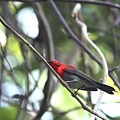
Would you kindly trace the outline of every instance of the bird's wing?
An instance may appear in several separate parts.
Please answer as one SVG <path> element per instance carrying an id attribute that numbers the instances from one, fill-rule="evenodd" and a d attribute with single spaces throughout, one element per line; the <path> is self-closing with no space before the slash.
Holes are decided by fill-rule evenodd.
<path id="1" fill-rule="evenodd" d="M 65 81 L 71 88 L 76 89 L 86 90 L 95 91 L 97 90 L 98 86 L 93 79 L 84 73 L 80 71 L 76 70 L 78 69 L 70 68 L 68 68 L 64 70 L 64 78 L 63 78 Z"/>

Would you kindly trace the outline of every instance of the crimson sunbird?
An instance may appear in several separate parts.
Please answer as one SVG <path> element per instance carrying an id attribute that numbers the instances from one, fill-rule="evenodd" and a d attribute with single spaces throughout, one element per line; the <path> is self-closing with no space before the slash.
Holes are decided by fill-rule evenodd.
<path id="1" fill-rule="evenodd" d="M 90 77 L 86 74 L 81 71 L 77 70 L 75 67 L 61 63 L 58 61 L 54 60 L 50 60 L 49 62 L 48 60 L 49 65 L 53 68 L 62 79 L 67 83 L 70 88 L 79 90 L 95 91 L 97 91 L 99 89 L 110 94 L 114 94 L 115 89 L 113 87 L 103 84 L 99 82 L 97 82 L 92 78 Z"/>

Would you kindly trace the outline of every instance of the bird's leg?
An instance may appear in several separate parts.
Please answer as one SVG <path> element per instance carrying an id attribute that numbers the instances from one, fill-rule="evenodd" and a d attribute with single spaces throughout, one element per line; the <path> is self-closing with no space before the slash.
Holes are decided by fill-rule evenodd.
<path id="1" fill-rule="evenodd" d="M 86 87 L 83 85 L 82 87 L 78 88 L 75 92 L 76 96 L 77 94 L 77 93 L 80 89 Z"/>

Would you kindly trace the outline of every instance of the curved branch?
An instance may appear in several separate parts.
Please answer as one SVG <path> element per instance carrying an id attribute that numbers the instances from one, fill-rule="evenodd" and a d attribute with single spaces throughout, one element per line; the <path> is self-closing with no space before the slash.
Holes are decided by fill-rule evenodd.
<path id="1" fill-rule="evenodd" d="M 106 60 L 103 54 L 100 50 L 92 41 L 89 37 L 87 32 L 87 28 L 86 24 L 81 21 L 80 21 L 78 17 L 79 17 L 79 12 L 81 8 L 81 4 L 77 3 L 74 8 L 72 14 L 72 16 L 75 20 L 77 24 L 81 27 L 83 40 L 86 41 L 87 41 L 88 44 L 92 46 L 93 49 L 97 52 L 100 57 L 102 61 L 103 71 L 104 71 L 103 74 L 103 83 L 105 83 L 108 77 L 108 69 Z M 101 90 L 100 95 L 94 108 L 94 110 L 96 113 L 101 102 L 104 92 L 102 92 Z M 96 118 L 94 116 L 93 115 L 92 119 Z"/>
<path id="2" fill-rule="evenodd" d="M 72 17 L 74 17 L 77 24 L 81 27 L 83 40 L 86 40 L 89 44 L 90 45 L 91 45 L 94 50 L 98 53 L 102 61 L 102 65 L 104 72 L 103 79 L 103 83 L 105 83 L 107 79 L 108 75 L 108 69 L 106 60 L 103 54 L 100 50 L 92 41 L 89 37 L 87 32 L 87 28 L 86 24 L 80 21 L 78 17 L 78 13 L 81 7 L 81 6 L 78 2 L 78 5 L 77 3 L 73 10 L 72 15 Z"/>

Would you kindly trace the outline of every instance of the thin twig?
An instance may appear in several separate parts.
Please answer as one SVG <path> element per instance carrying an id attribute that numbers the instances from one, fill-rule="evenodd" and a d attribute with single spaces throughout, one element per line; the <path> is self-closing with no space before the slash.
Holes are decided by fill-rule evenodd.
<path id="1" fill-rule="evenodd" d="M 120 69 L 120 66 L 117 66 L 109 70 L 109 72 L 113 72 L 119 69 Z"/>
<path id="2" fill-rule="evenodd" d="M 104 33 L 106 35 L 117 38 L 118 39 L 120 39 L 120 34 L 116 32 L 117 33 L 112 33 L 111 31 L 102 29 L 98 27 L 91 25 L 86 25 L 88 26 L 88 30 L 89 29 L 100 32 Z"/>
<path id="3" fill-rule="evenodd" d="M 2 46 L 0 42 L 0 47 L 3 55 L 6 61 L 7 62 L 11 72 L 13 72 L 10 64 L 6 57 L 5 53 L 2 47 Z"/>
<path id="4" fill-rule="evenodd" d="M 3 25 L 8 29 L 16 36 L 20 39 L 19 40 L 27 46 L 41 61 L 42 59 L 42 61 L 52 72 L 57 78 L 59 81 L 71 94 L 78 102 L 82 107 L 83 109 L 89 112 L 102 119 L 102 120 L 106 120 L 106 118 L 104 118 L 100 115 L 95 112 L 87 107 L 88 106 L 85 106 L 79 98 L 77 95 L 76 97 L 76 95 L 67 84 L 67 82 L 66 84 L 62 78 L 61 80 L 61 78 L 54 70 L 47 62 L 37 51 L 32 45 L 28 42 L 19 34 L 12 28 L 10 27 L 12 26 L 10 26 L 6 23 L 2 17 L 0 17 L 0 20 Z"/>

